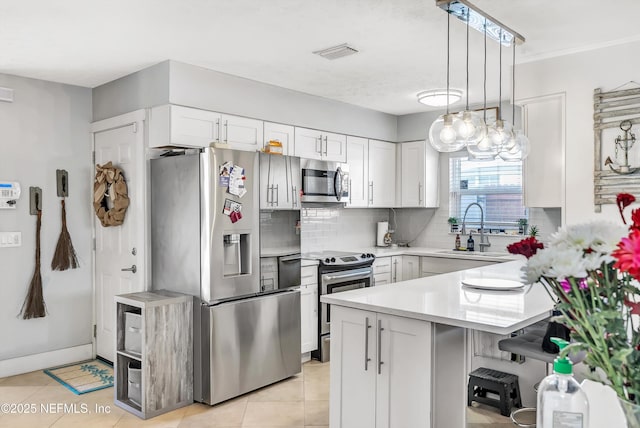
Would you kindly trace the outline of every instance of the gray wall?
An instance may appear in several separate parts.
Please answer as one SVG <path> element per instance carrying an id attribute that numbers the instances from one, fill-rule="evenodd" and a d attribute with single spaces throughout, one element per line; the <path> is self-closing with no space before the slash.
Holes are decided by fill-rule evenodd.
<path id="1" fill-rule="evenodd" d="M 264 120 L 389 141 L 396 141 L 397 127 L 397 117 L 392 115 L 243 78 L 174 61 L 166 61 L 95 88 L 93 92 L 93 120 L 100 120 L 142 108 L 170 103 Z"/>
<path id="2" fill-rule="evenodd" d="M 151 106 L 166 104 L 169 102 L 169 60 L 160 63 L 102 85 L 93 89 L 93 121 L 97 121 Z"/>
<path id="3" fill-rule="evenodd" d="M 90 186 L 92 181 L 90 128 L 91 114 L 91 89 L 0 74 L 0 86 L 12 88 L 16 91 L 14 103 L 0 102 L 0 179 L 19 182 L 23 192 L 15 210 L 0 210 L 0 231 L 21 231 L 23 243 L 22 247 L 0 248 L 1 277 L 0 282 L 0 360 L 34 354 L 91 343 L 92 308 L 91 229 L 92 216 Z M 17 317 L 27 292 L 34 268 L 35 235 L 36 217 L 29 215 L 29 186 L 40 186 L 43 192 L 42 243 L 42 274 L 44 295 L 48 314 L 44 318 L 25 320 Z M 56 195 L 56 169 L 66 169 L 69 173 L 69 197 L 66 202 L 69 231 L 80 262 L 80 268 L 63 272 L 51 272 L 50 264 L 60 231 L 60 200 Z"/>

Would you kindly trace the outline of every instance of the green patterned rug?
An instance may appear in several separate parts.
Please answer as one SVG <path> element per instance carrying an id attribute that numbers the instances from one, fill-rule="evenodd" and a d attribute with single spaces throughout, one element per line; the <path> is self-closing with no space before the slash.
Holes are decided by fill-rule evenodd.
<path id="1" fill-rule="evenodd" d="M 83 394 L 113 386 L 114 375 L 112 366 L 100 360 L 90 360 L 82 362 L 43 370 L 45 373 L 50 376 L 63 385 L 75 394 Z"/>

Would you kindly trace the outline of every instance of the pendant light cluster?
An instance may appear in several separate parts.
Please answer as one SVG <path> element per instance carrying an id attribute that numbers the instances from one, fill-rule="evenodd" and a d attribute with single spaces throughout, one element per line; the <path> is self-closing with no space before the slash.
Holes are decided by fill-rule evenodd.
<path id="1" fill-rule="evenodd" d="M 529 141 L 522 131 L 514 129 L 513 124 L 503 119 L 499 108 L 497 120 L 490 124 L 486 124 L 486 79 L 487 33 L 500 42 L 499 101 L 502 97 L 502 44 L 513 44 L 513 69 L 515 70 L 515 52 L 516 38 L 524 42 L 523 37 L 510 30 L 506 31 L 501 24 L 480 11 L 472 9 L 466 0 L 454 0 L 449 2 L 439 1 L 438 5 L 444 8 L 441 3 L 446 3 L 447 19 L 447 92 L 449 91 L 450 39 L 450 15 L 456 16 L 466 23 L 466 87 L 467 96 L 465 110 L 456 114 L 451 114 L 447 105 L 446 113 L 438 117 L 432 124 L 429 131 L 429 139 L 432 146 L 439 152 L 455 152 L 466 148 L 471 158 L 478 160 L 486 160 L 498 158 L 508 161 L 517 161 L 525 159 L 529 153 Z M 484 33 L 484 116 L 469 109 L 469 30 L 472 26 Z M 512 91 L 515 91 L 515 71 L 512 76 Z M 515 118 L 515 106 L 512 106 L 512 122 Z"/>

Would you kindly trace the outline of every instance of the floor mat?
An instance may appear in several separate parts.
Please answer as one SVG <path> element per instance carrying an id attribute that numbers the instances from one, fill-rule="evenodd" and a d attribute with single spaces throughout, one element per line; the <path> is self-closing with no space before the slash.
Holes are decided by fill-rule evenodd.
<path id="1" fill-rule="evenodd" d="M 114 378 L 113 367 L 105 362 L 98 360 L 90 360 L 82 362 L 43 370 L 45 373 L 53 378 L 77 395 L 86 393 L 113 386 Z"/>

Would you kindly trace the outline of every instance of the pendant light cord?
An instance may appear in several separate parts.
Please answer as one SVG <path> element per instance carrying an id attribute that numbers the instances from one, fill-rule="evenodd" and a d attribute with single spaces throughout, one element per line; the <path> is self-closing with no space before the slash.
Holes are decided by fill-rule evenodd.
<path id="1" fill-rule="evenodd" d="M 513 43 L 512 66 L 512 124 L 515 128 L 515 70 L 516 48 L 516 44 L 515 37 L 513 37 Z"/>
<path id="2" fill-rule="evenodd" d="M 487 84 L 487 42 L 486 21 L 485 17 L 484 24 L 484 60 L 483 83 L 483 101 L 484 105 L 483 112 L 483 119 L 486 126 L 486 108 L 487 104 L 486 100 Z"/>
<path id="3" fill-rule="evenodd" d="M 498 102 L 499 110 L 498 108 L 499 113 L 498 117 L 500 121 L 502 118 L 501 97 L 501 93 L 502 71 L 502 27 L 500 30 L 499 52 L 499 98 Z"/>
<path id="4" fill-rule="evenodd" d="M 467 6 L 466 39 L 466 93 L 467 91 L 466 98 L 466 110 L 469 111 L 469 28 L 470 10 Z"/>
<path id="5" fill-rule="evenodd" d="M 447 99 L 446 114 L 449 115 L 449 103 L 450 91 L 449 87 L 450 83 L 449 71 L 450 63 L 450 45 L 449 47 L 450 41 L 450 13 L 449 6 L 447 6 L 447 68 Z"/>

